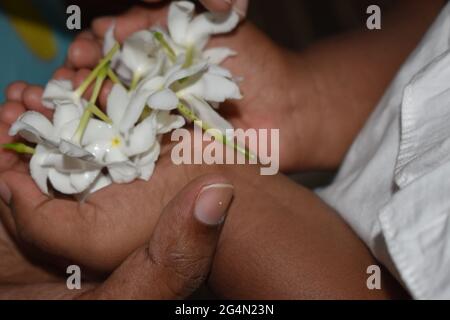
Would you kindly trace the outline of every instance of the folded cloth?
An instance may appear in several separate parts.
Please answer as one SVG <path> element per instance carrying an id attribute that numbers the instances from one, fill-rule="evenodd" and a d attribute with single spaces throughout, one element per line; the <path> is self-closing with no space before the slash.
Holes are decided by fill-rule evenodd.
<path id="1" fill-rule="evenodd" d="M 325 201 L 336 209 L 368 246 L 378 260 L 388 268 L 416 299 L 450 299 L 450 208 L 450 7 L 448 3 L 419 45 L 403 66 L 350 150 L 338 175 L 332 185 L 317 192 Z"/>

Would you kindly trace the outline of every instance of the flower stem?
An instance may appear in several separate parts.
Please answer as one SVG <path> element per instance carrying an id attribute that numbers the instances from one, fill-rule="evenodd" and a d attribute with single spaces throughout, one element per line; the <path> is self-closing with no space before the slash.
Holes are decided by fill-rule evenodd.
<path id="1" fill-rule="evenodd" d="M 35 153 L 35 149 L 22 143 L 6 143 L 8 144 L 4 144 L 0 145 L 3 149 L 14 151 L 18 153 L 25 154 L 33 154 Z"/>
<path id="2" fill-rule="evenodd" d="M 108 123 L 112 123 L 111 119 L 108 118 L 99 108 L 94 105 L 100 93 L 101 88 L 106 77 L 110 66 L 106 64 L 99 70 L 93 92 L 90 99 L 89 103 L 85 109 L 82 116 L 78 127 L 75 133 L 74 140 L 80 144 L 92 114 L 94 114 L 104 121 Z"/>
<path id="3" fill-rule="evenodd" d="M 231 147 L 238 152 L 245 156 L 246 159 L 252 159 L 255 157 L 247 148 L 243 148 L 226 137 L 220 130 L 213 128 L 205 122 L 196 116 L 193 111 L 192 111 L 182 103 L 179 103 L 177 106 L 178 111 L 188 120 L 200 127 L 205 131 L 207 131 L 213 135 L 215 139 L 220 141 L 223 144 Z"/>
<path id="4" fill-rule="evenodd" d="M 176 61 L 176 54 L 172 47 L 169 44 L 165 39 L 164 36 L 161 32 L 157 32 L 157 31 L 153 33 L 153 34 L 156 40 L 159 42 L 166 52 L 166 53 L 171 61 L 174 62 Z"/>
<path id="5" fill-rule="evenodd" d="M 139 73 L 135 73 L 133 76 L 130 86 L 129 90 L 131 91 L 135 90 L 138 84 L 141 77 Z"/>
<path id="6" fill-rule="evenodd" d="M 89 108 L 90 113 L 96 116 L 103 121 L 109 124 L 111 124 L 113 123 L 111 119 L 100 109 L 94 104 L 90 103 L 89 103 L 87 107 L 88 110 Z"/>
<path id="7" fill-rule="evenodd" d="M 190 46 L 187 50 L 186 54 L 186 58 L 184 63 L 183 68 L 187 68 L 191 67 L 194 61 L 194 53 L 195 49 L 194 46 Z"/>
<path id="8" fill-rule="evenodd" d="M 111 68 L 108 68 L 107 74 L 111 81 L 115 84 L 121 84 L 121 81 L 120 80 Z"/>
<path id="9" fill-rule="evenodd" d="M 99 63 L 96 67 L 83 82 L 78 88 L 75 92 L 75 94 L 79 97 L 81 97 L 95 78 L 96 78 L 101 70 L 108 64 L 120 47 L 118 43 L 116 43 L 103 59 L 101 59 Z"/>

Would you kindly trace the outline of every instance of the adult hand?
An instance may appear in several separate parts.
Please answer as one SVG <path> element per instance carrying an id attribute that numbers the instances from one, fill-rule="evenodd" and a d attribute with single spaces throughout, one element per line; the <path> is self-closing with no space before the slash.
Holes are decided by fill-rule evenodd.
<path id="1" fill-rule="evenodd" d="M 233 195 L 233 187 L 219 179 L 210 176 L 197 179 L 185 187 L 164 209 L 149 242 L 130 255 L 112 274 L 105 282 L 99 285 L 91 284 L 82 284 L 82 293 L 68 290 L 64 284 L 38 284 L 22 286 L 0 286 L 0 298 L 40 298 L 44 299 L 61 298 L 92 299 L 179 299 L 188 297 L 206 280 L 212 263 L 219 235 L 225 216 Z M 204 186 L 207 180 L 209 185 Z"/>

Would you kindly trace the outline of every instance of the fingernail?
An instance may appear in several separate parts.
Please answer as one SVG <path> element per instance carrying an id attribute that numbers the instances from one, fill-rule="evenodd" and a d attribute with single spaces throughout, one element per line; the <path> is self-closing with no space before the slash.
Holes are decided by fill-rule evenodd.
<path id="1" fill-rule="evenodd" d="M 0 180 L 0 197 L 5 204 L 8 205 L 10 204 L 11 198 L 11 192 L 8 186 L 4 182 Z"/>
<path id="2" fill-rule="evenodd" d="M 229 206 L 233 197 L 234 187 L 229 184 L 213 184 L 203 188 L 200 193 L 195 204 L 194 214 L 197 219 L 204 224 L 213 226 L 220 225 L 224 220 Z"/>

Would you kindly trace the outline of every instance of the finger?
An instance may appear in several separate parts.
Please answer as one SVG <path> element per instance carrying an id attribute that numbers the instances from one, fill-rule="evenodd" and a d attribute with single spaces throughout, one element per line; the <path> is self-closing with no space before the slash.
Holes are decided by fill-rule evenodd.
<path id="1" fill-rule="evenodd" d="M 7 101 L 0 109 L 0 121 L 4 122 L 6 124 L 10 125 L 14 123 L 20 115 L 24 113 L 26 110 L 22 103 Z"/>
<path id="2" fill-rule="evenodd" d="M 89 38 L 85 36 L 81 37 L 77 37 L 74 41 L 70 46 L 68 52 L 67 60 L 70 66 L 77 69 L 84 68 L 93 68 L 97 64 L 100 59 L 102 55 L 102 49 L 99 41 L 93 38 Z"/>
<path id="3" fill-rule="evenodd" d="M 113 82 L 109 80 L 106 80 L 100 92 L 99 99 L 99 107 L 104 110 L 106 110 L 107 103 L 108 97 L 111 91 L 113 86 Z"/>
<path id="4" fill-rule="evenodd" d="M 203 282 L 207 278 L 214 255 L 222 224 L 233 196 L 233 188 L 228 180 L 220 176 L 212 175 L 197 179 L 184 188 L 165 208 L 148 245 L 137 250 L 119 267 L 105 283 L 93 291 L 82 296 L 81 299 L 166 299 L 185 298 L 194 292 Z"/>
<path id="5" fill-rule="evenodd" d="M 231 9 L 238 13 L 243 20 L 246 17 L 248 8 L 248 0 L 199 0 L 209 11 L 214 12 L 227 12 L 231 10 Z"/>
<path id="6" fill-rule="evenodd" d="M 58 68 L 54 73 L 52 77 L 52 79 L 59 80 L 67 80 L 72 81 L 73 78 L 76 72 L 73 69 L 65 67 L 60 67 L 62 68 Z"/>
<path id="7" fill-rule="evenodd" d="M 247 15 L 249 0 L 235 0 L 235 2 L 233 6 L 233 10 L 240 15 L 240 16 L 243 20 Z"/>
<path id="8" fill-rule="evenodd" d="M 2 191 L 0 194 L 2 202 L 9 207 L 15 212 L 19 214 L 23 212 L 32 212 L 44 202 L 48 199 L 37 187 L 28 173 L 25 173 L 13 171 L 8 171 L 0 174 L 0 182 L 2 185 Z"/>
<path id="9" fill-rule="evenodd" d="M 9 169 L 10 168 L 14 165 L 15 165 L 18 160 L 18 159 L 17 155 L 13 152 L 0 148 L 0 172 L 2 172 Z M 0 121 L 0 145 L 3 144 L 10 143 L 14 141 L 14 138 L 10 136 L 9 135 L 8 133 L 10 125 L 7 124 Z"/>
<path id="10" fill-rule="evenodd" d="M 41 101 L 43 92 L 44 91 L 42 87 L 34 85 L 29 85 L 24 91 L 22 95 L 22 100 L 25 107 L 28 110 L 39 112 L 43 114 L 47 117 L 50 118 L 52 115 L 52 111 L 44 106 Z"/>
<path id="11" fill-rule="evenodd" d="M 225 12 L 230 11 L 235 1 L 236 0 L 200 0 L 200 1 L 205 8 L 212 12 Z"/>
<path id="12" fill-rule="evenodd" d="M 22 100 L 22 94 L 24 90 L 27 86 L 27 83 L 23 81 L 17 81 L 13 83 L 12 83 L 7 87 L 6 92 L 6 96 L 7 100 L 12 101 L 21 102 Z"/>
<path id="13" fill-rule="evenodd" d="M 143 29 L 145 29 L 152 25 L 165 25 L 167 20 L 167 7 L 147 9 L 139 7 L 134 7 L 127 12 L 117 17 L 103 17 L 95 19 L 92 24 L 92 29 L 94 34 L 101 39 L 113 23 L 115 23 L 115 37 L 117 41 L 121 43 L 129 36 L 133 33 Z"/>

